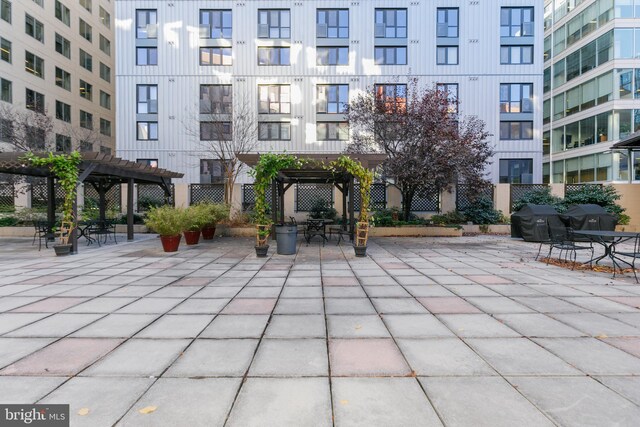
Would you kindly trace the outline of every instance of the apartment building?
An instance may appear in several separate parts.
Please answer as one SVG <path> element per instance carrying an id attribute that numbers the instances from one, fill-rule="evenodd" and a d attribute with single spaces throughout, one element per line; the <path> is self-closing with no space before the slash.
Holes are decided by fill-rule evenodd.
<path id="1" fill-rule="evenodd" d="M 640 180 L 640 159 L 637 152 L 630 159 L 627 153 L 611 151 L 611 145 L 640 129 L 640 0 L 554 0 L 545 2 L 544 17 L 544 63 L 543 146 L 544 150 L 543 181 L 556 183 L 625 182 Z"/>
<path id="2" fill-rule="evenodd" d="M 342 152 L 349 142 L 349 126 L 343 114 L 344 106 L 359 92 L 374 88 L 380 95 L 398 99 L 405 98 L 408 79 L 417 78 L 424 85 L 436 84 L 458 97 L 460 113 L 483 118 L 492 134 L 495 156 L 487 172 L 493 181 L 530 183 L 542 181 L 542 1 L 518 0 L 453 2 L 445 0 L 384 0 L 362 1 L 324 0 L 288 1 L 185 0 L 181 1 L 115 0 L 118 109 L 117 150 L 120 157 L 185 173 L 182 183 L 208 183 L 220 178 L 221 166 L 201 144 L 220 137 L 220 124 L 228 126 L 231 110 L 248 107 L 259 123 L 257 151 L 283 151 L 299 153 Z"/>
<path id="3" fill-rule="evenodd" d="M 114 66 L 115 62 L 114 37 L 114 4 L 112 0 L 0 0 L 0 150 L 11 150 L 15 130 L 12 118 L 23 117 L 29 109 L 35 116 L 33 123 L 45 123 L 36 116 L 43 115 L 51 116 L 51 129 L 45 133 L 47 141 L 43 141 L 42 133 L 29 127 L 23 139 L 34 139 L 29 147 L 60 151 L 80 150 L 115 153 L 115 85 Z M 28 119 L 22 119 L 19 123 L 26 123 Z"/>

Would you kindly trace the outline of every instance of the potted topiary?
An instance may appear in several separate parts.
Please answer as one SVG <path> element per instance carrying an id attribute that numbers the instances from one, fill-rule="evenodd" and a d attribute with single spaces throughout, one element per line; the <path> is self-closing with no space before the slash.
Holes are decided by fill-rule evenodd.
<path id="1" fill-rule="evenodd" d="M 58 184 L 64 193 L 64 199 L 62 207 L 62 220 L 61 225 L 57 233 L 59 236 L 59 244 L 54 245 L 54 250 L 58 256 L 66 255 L 70 254 L 72 245 L 69 242 L 69 238 L 76 226 L 76 218 L 74 217 L 73 208 L 76 197 L 78 184 L 79 166 L 82 160 L 81 155 L 76 151 L 69 154 L 57 154 L 49 153 L 47 157 L 39 157 L 30 152 L 25 155 L 25 160 L 29 162 L 32 166 L 48 166 L 55 178 Z"/>
<path id="2" fill-rule="evenodd" d="M 254 207 L 254 218 L 256 226 L 256 243 L 255 248 L 257 257 L 266 257 L 269 247 L 268 240 L 271 230 L 271 220 L 267 214 L 266 192 L 269 188 L 273 181 L 277 176 L 279 171 L 283 169 L 298 169 L 302 166 L 303 161 L 294 156 L 286 154 L 265 153 L 261 155 L 256 165 L 250 172 L 254 179 L 255 206 Z"/>
<path id="3" fill-rule="evenodd" d="M 185 213 L 184 209 L 176 208 L 169 206 L 160 206 L 162 207 L 153 208 L 148 212 L 144 222 L 148 228 L 159 234 L 165 252 L 173 252 L 177 251 L 180 243 L 182 231 L 185 229 Z"/>
<path id="4" fill-rule="evenodd" d="M 230 210 L 229 206 L 225 204 L 204 202 L 197 205 L 196 206 L 203 211 L 204 217 L 204 225 L 202 228 L 202 236 L 204 240 L 212 240 L 214 237 L 217 223 L 229 218 L 229 214 Z"/>
<path id="5" fill-rule="evenodd" d="M 360 162 L 342 154 L 337 160 L 330 163 L 329 167 L 333 170 L 342 170 L 352 175 L 359 181 L 361 201 L 359 218 L 356 224 L 354 240 L 354 249 L 356 257 L 362 257 L 366 256 L 369 226 L 369 214 L 370 194 L 374 176 L 373 171 L 364 168 Z"/>

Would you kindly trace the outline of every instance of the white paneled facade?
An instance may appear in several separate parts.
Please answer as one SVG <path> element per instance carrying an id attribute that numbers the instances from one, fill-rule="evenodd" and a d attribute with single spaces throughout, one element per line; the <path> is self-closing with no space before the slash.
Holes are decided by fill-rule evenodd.
<path id="1" fill-rule="evenodd" d="M 422 84 L 457 83 L 461 114 L 476 115 L 486 122 L 495 146 L 495 158 L 488 171 L 493 181 L 499 182 L 499 159 L 531 159 L 533 166 L 532 182 L 540 182 L 542 151 L 541 137 L 542 75 L 542 0 L 473 1 L 469 2 L 380 0 L 366 1 L 311 0 L 303 1 L 266 0 L 262 1 L 180 1 L 116 0 L 116 47 L 117 53 L 116 76 L 118 99 L 117 154 L 128 159 L 157 159 L 159 167 L 185 172 L 184 183 L 200 183 L 199 159 L 208 157 L 207 153 L 199 153 L 200 142 L 191 130 L 197 127 L 200 84 L 232 84 L 234 100 L 247 99 L 258 110 L 258 84 L 289 84 L 291 94 L 291 111 L 283 119 L 291 122 L 291 135 L 288 141 L 261 141 L 259 151 L 318 152 L 342 152 L 347 141 L 317 141 L 316 136 L 316 84 L 348 84 L 350 97 L 381 83 L 406 83 L 409 78 L 417 77 Z M 533 83 L 533 111 L 525 120 L 533 120 L 533 138 L 524 140 L 500 140 L 500 101 L 500 83 Z M 500 38 L 501 7 L 534 7 L 534 35 L 526 38 L 533 47 L 533 65 L 500 65 L 501 43 L 523 43 L 515 37 Z M 436 65 L 436 22 L 437 8 L 459 7 L 459 32 L 457 40 L 444 40 L 459 47 L 458 65 Z M 349 9 L 349 37 L 340 41 L 316 38 L 316 14 L 318 9 Z M 375 39 L 374 15 L 377 8 L 398 8 L 407 10 L 407 38 Z M 231 10 L 233 25 L 231 39 L 200 39 L 199 12 L 206 9 Z M 288 9 L 290 13 L 290 37 L 283 39 L 258 38 L 258 9 Z M 136 39 L 136 10 L 157 10 L 157 39 L 151 42 Z M 137 113 L 136 87 L 143 84 L 158 85 L 157 117 Z M 281 46 L 290 47 L 290 66 L 258 66 L 258 47 Z M 316 64 L 316 46 L 348 46 L 348 65 L 326 66 Z M 232 65 L 200 66 L 199 53 L 200 46 L 232 47 Z M 376 65 L 374 59 L 375 46 L 407 46 L 407 65 Z M 158 123 L 157 140 L 139 140 L 136 130 L 136 121 L 155 119 Z M 137 65 L 136 46 L 157 46 L 157 65 Z"/>

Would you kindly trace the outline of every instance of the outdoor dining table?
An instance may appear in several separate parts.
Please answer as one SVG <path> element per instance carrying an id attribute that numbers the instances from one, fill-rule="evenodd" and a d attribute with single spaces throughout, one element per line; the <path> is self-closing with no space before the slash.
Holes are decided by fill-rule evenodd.
<path id="1" fill-rule="evenodd" d="M 622 270 L 618 261 L 631 266 L 632 264 L 616 256 L 615 251 L 616 245 L 638 237 L 639 233 L 633 232 L 605 231 L 597 230 L 574 230 L 573 234 L 586 237 L 594 243 L 600 244 L 604 249 L 604 254 L 598 257 L 591 259 L 590 262 L 595 262 L 595 264 L 607 257 L 611 258 L 614 268 L 614 275 L 616 266 Z"/>

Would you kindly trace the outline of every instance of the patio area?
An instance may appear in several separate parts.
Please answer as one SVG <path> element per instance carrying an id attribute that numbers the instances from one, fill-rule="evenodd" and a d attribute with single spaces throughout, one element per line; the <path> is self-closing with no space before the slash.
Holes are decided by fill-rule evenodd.
<path id="1" fill-rule="evenodd" d="M 302 243 L 296 256 L 273 255 L 265 259 L 256 258 L 252 239 L 220 238 L 170 254 L 162 253 L 159 241 L 153 237 L 83 250 L 78 255 L 56 259 L 52 251 L 33 249 L 30 239 L 0 239 L 0 388 L 4 403 L 70 403 L 71 426 L 420 426 L 570 426 L 637 425 L 640 415 L 640 287 L 629 273 L 614 280 L 606 273 L 568 270 L 533 260 L 539 246 L 497 235 L 455 238 L 371 238 L 366 258 L 355 258 L 351 245 Z"/>

